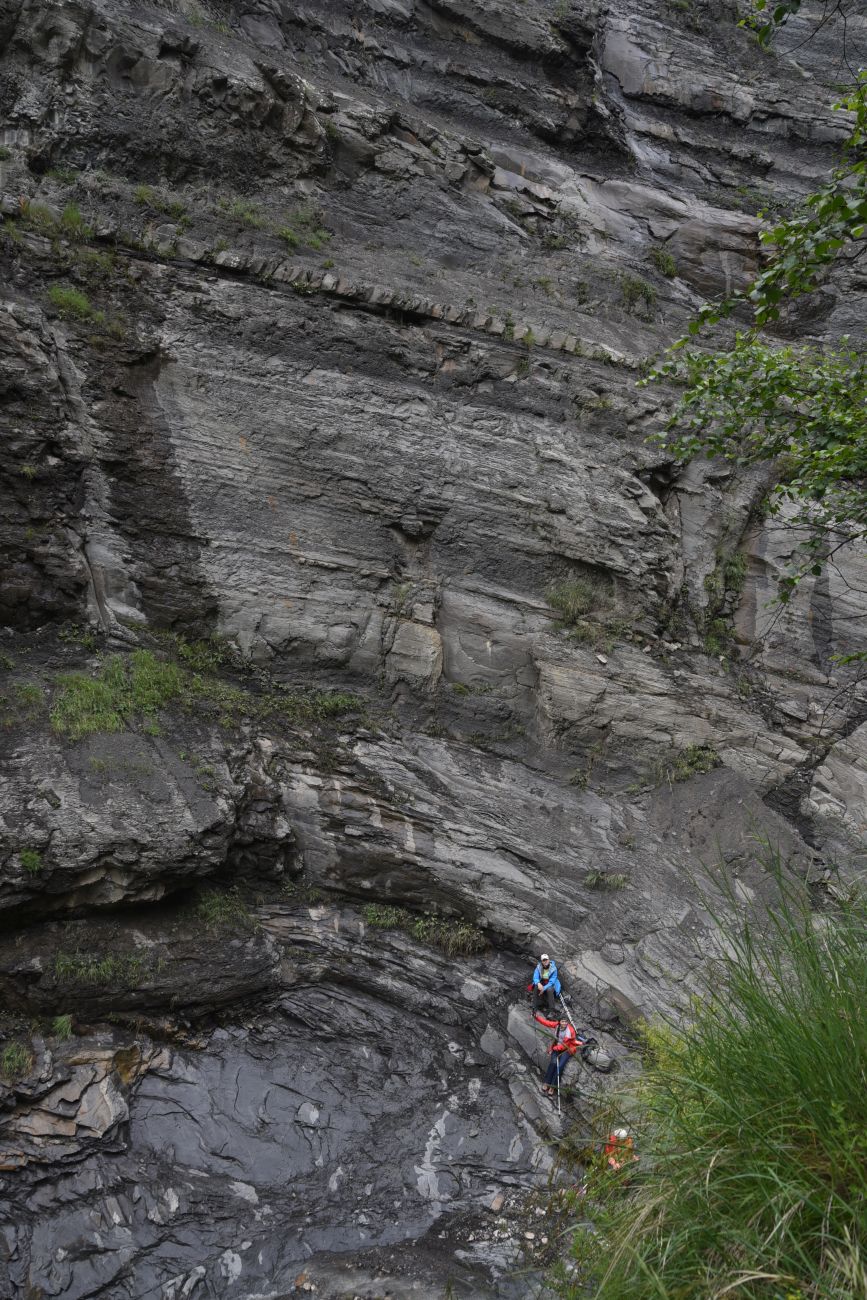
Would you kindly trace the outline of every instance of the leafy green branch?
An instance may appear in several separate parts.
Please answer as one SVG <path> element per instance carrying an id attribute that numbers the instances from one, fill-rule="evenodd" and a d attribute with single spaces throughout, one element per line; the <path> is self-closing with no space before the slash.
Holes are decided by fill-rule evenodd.
<path id="1" fill-rule="evenodd" d="M 657 441 L 681 460 L 697 455 L 722 456 L 739 465 L 775 461 L 779 480 L 769 507 L 777 512 L 786 500 L 799 506 L 795 521 L 808 527 L 805 557 L 799 571 L 782 579 L 779 597 L 785 602 L 801 575 L 819 572 L 828 547 L 867 537 L 867 376 L 864 355 L 845 337 L 836 349 L 813 344 L 786 346 L 766 340 L 761 333 L 792 301 L 815 290 L 838 260 L 853 261 L 867 249 L 867 74 L 862 74 L 858 84 L 838 106 L 855 114 L 843 160 L 828 183 L 806 199 L 800 212 L 760 232 L 769 259 L 749 287 L 719 302 L 704 304 L 686 333 L 642 382 L 671 381 L 683 389 Z M 692 338 L 738 311 L 750 314 L 752 325 L 736 332 L 726 351 L 713 351 L 689 345 Z"/>

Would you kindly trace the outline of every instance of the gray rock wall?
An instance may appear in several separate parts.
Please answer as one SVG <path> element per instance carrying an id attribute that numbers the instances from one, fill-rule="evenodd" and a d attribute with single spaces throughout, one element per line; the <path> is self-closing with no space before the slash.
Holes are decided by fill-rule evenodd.
<path id="1" fill-rule="evenodd" d="M 809 6 L 791 27 L 792 43 L 761 54 L 726 3 L 470 0 L 273 3 L 0 0 L 0 697 L 0 977 L 3 1044 L 31 1044 L 28 1067 L 0 1090 L 0 1198 L 11 1221 L 0 1276 L 10 1294 L 216 1296 L 314 1284 L 336 1297 L 341 1268 L 355 1285 L 520 1296 L 520 1242 L 541 1270 L 543 1232 L 524 1238 L 527 1196 L 548 1178 L 547 1138 L 559 1127 L 535 1091 L 536 1051 L 519 998 L 535 952 L 555 950 L 580 1019 L 628 1070 L 631 1021 L 694 993 L 715 938 L 701 899 L 725 862 L 736 900 L 761 909 L 776 889 L 756 840 L 817 895 L 847 889 L 864 864 L 865 696 L 857 671 L 837 659 L 864 647 L 864 555 L 845 548 L 783 608 L 771 603 L 800 538 L 789 519 L 761 511 L 772 473 L 672 460 L 652 442 L 671 394 L 638 386 L 641 360 L 671 342 L 703 298 L 744 283 L 759 265 L 758 210 L 787 210 L 829 172 L 846 131 L 832 107 L 840 53 L 832 31 L 807 42 Z M 127 703 L 114 728 L 71 739 L 51 720 L 71 672 L 95 680 L 112 654 L 127 662 L 138 647 L 187 674 L 164 707 Z M 445 959 L 402 931 L 368 924 L 370 903 L 473 922 L 492 945 L 487 954 Z M 793 327 L 805 338 L 863 332 L 863 283 L 852 273 L 805 302 Z M 342 715 L 277 705 L 315 690 L 354 695 Z M 213 635 L 233 651 L 193 663 L 188 642 Z M 203 888 L 231 901 L 222 920 L 200 910 Z M 575 1069 L 581 1107 L 603 1085 Z M 493 1228 L 490 1206 L 500 1195 L 513 1221 Z M 561 616 L 569 585 L 581 598 L 572 620 Z M 52 1022 L 73 1015 L 71 1044 Z"/>

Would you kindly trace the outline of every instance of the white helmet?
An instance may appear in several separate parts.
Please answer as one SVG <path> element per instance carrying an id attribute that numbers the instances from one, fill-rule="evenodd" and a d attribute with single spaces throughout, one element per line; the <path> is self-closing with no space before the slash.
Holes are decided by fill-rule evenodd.
<path id="1" fill-rule="evenodd" d="M 618 1140 L 623 1141 L 629 1137 L 629 1131 L 625 1128 L 618 1128 L 613 1131 L 612 1136 Z"/>
<path id="2" fill-rule="evenodd" d="M 547 963 L 551 960 L 547 953 L 542 953 L 540 959 L 543 964 Z"/>

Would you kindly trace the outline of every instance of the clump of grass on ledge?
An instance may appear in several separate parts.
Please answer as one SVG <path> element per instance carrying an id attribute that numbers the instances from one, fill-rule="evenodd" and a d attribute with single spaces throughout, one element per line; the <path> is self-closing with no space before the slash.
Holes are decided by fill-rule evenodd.
<path id="1" fill-rule="evenodd" d="M 658 271 L 663 275 L 669 278 L 676 276 L 677 272 L 677 263 L 669 250 L 661 246 L 656 246 L 651 249 L 649 255 L 650 259 Z"/>
<path id="2" fill-rule="evenodd" d="M 573 1280 L 561 1283 L 560 1294 L 572 1300 L 592 1294 L 598 1300 L 680 1300 L 729 1296 L 744 1300 L 847 1300 L 867 1296 L 867 950 L 867 906 L 862 899 L 833 914 L 816 915 L 792 887 L 781 885 L 782 901 L 762 920 L 722 925 L 721 957 L 711 964 L 704 987 L 684 1025 L 650 1030 L 645 1073 L 626 1103 L 642 1155 L 624 1182 L 603 1169 L 592 1172 L 583 1213 L 593 1220 L 595 1234 L 580 1230 L 573 1245 L 580 1267 Z"/>
<path id="3" fill-rule="evenodd" d="M 137 719 L 148 734 L 160 734 L 159 714 L 171 707 L 215 715 L 221 724 L 229 726 L 246 717 L 260 720 L 275 719 L 296 723 L 315 722 L 359 711 L 362 701 L 347 692 L 295 692 L 275 690 L 258 694 L 202 672 L 190 671 L 184 664 L 215 667 L 223 660 L 221 646 L 207 642 L 180 643 L 177 649 L 184 663 L 161 659 L 149 650 L 137 650 L 127 659 L 117 654 L 105 660 L 94 675 L 79 671 L 60 675 L 57 680 L 58 689 L 49 717 L 55 730 L 75 741 L 95 732 L 120 732 Z"/>
<path id="4" fill-rule="evenodd" d="M 368 904 L 363 907 L 363 915 L 368 925 L 375 928 L 404 930 L 419 942 L 435 947 L 450 955 L 468 955 L 484 951 L 489 945 L 484 933 L 467 921 L 451 919 L 430 914 L 419 915 L 402 908 L 385 904 Z"/>
<path id="5" fill-rule="evenodd" d="M 73 1019 L 71 1014 L 61 1014 L 54 1017 L 51 1023 L 51 1032 L 55 1037 L 61 1041 L 68 1041 L 73 1035 Z"/>
<path id="6" fill-rule="evenodd" d="M 95 732 L 115 732 L 123 730 L 132 716 L 142 716 L 153 721 L 160 710 L 180 696 L 184 688 L 184 672 L 177 664 L 159 660 L 149 651 L 137 650 L 128 663 L 120 656 L 108 657 L 95 677 L 83 672 L 65 673 L 58 678 L 59 693 L 52 708 L 50 717 L 54 729 L 74 740 Z"/>
<path id="7" fill-rule="evenodd" d="M 678 752 L 673 762 L 665 768 L 664 777 L 670 783 L 685 781 L 696 775 L 708 772 L 721 765 L 722 761 L 716 750 L 711 745 L 690 745 Z"/>
<path id="8" fill-rule="evenodd" d="M 104 314 L 93 307 L 87 296 L 81 291 L 71 286 L 59 284 L 49 286 L 48 295 L 49 301 L 59 314 L 66 318 L 92 321 L 98 323 L 104 321 Z"/>
<path id="9" fill-rule="evenodd" d="M 611 872 L 600 869 L 591 869 L 583 879 L 583 883 L 586 888 L 598 890 L 609 890 L 616 891 L 625 889 L 629 882 L 628 877 L 625 873 Z"/>
<path id="10" fill-rule="evenodd" d="M 226 890 L 213 889 L 204 892 L 197 901 L 196 911 L 201 920 L 211 928 L 230 927 L 239 928 L 251 926 L 251 916 L 238 891 L 234 888 Z"/>
<path id="11" fill-rule="evenodd" d="M 33 1055 L 29 1048 L 18 1042 L 7 1043 L 0 1054 L 0 1075 L 8 1080 L 20 1079 L 29 1073 L 33 1064 Z"/>
<path id="12" fill-rule="evenodd" d="M 172 194 L 167 195 L 151 186 L 146 184 L 139 184 L 134 190 L 133 196 L 137 204 L 149 208 L 155 212 L 161 213 L 177 220 L 185 215 L 187 208 L 186 203 Z"/>
<path id="13" fill-rule="evenodd" d="M 136 954 L 102 954 L 90 952 L 67 952 L 61 951 L 56 954 L 54 964 L 54 975 L 58 985 L 81 984 L 100 986 L 137 986 L 145 973 L 146 961 L 144 956 Z"/>
<path id="14" fill-rule="evenodd" d="M 324 214 L 320 209 L 312 207 L 300 207 L 290 213 L 286 225 L 279 229 L 278 236 L 286 243 L 290 250 L 301 247 L 317 250 L 324 248 L 331 238 L 331 233 L 323 226 Z"/>
<path id="15" fill-rule="evenodd" d="M 612 602 L 611 591 L 607 584 L 598 578 L 573 573 L 549 587 L 546 594 L 549 605 L 559 613 L 562 624 L 569 627 L 579 624 L 585 615 L 608 610 Z"/>
<path id="16" fill-rule="evenodd" d="M 225 214 L 235 221 L 252 229 L 262 229 L 266 224 L 266 220 L 257 206 L 246 199 L 236 199 L 220 198 L 217 204 L 218 211 Z"/>

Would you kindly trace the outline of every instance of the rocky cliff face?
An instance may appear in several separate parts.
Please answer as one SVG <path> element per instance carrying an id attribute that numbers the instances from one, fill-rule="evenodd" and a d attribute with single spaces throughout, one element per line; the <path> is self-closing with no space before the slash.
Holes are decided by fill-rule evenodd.
<path id="1" fill-rule="evenodd" d="M 722 0 L 637 0 L 609 8 L 592 0 L 221 1 L 0 0 L 0 309 L 2 789 L 0 793 L 0 964 L 6 1043 L 26 1053 L 0 1090 L 4 1294 L 63 1297 L 323 1294 L 522 1295 L 554 1232 L 526 1226 L 559 1123 L 533 1091 L 542 1047 L 527 1032 L 520 993 L 540 944 L 558 954 L 578 1016 L 627 1069 L 630 1021 L 689 992 L 711 940 L 696 881 L 722 857 L 747 904 L 773 892 L 753 839 L 768 836 L 793 872 L 821 894 L 864 865 L 867 696 L 835 657 L 863 647 L 864 556 L 842 550 L 785 610 L 770 604 L 799 537 L 760 509 L 768 477 L 717 465 L 678 466 L 646 440 L 660 425 L 668 395 L 637 386 L 640 359 L 670 342 L 703 297 L 742 283 L 758 264 L 757 209 L 794 204 L 831 166 L 846 124 L 831 108 L 839 54 L 830 35 L 763 55 Z M 803 334 L 853 333 L 864 319 L 863 286 L 856 272 L 803 306 Z M 488 951 L 448 957 L 431 944 L 424 913 L 440 915 L 440 947 L 485 934 Z M 585 1101 L 605 1077 L 574 1070 Z"/>

